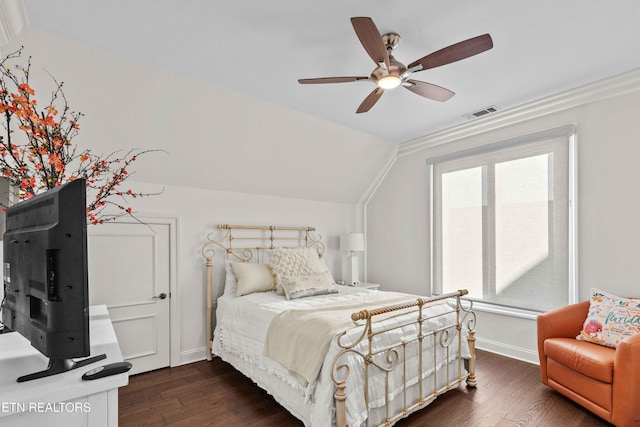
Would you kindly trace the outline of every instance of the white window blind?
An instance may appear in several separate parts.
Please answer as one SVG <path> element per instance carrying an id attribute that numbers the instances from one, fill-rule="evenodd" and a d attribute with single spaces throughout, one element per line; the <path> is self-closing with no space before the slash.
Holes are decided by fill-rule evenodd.
<path id="1" fill-rule="evenodd" d="M 438 294 L 467 288 L 470 298 L 493 304 L 527 310 L 544 311 L 573 302 L 572 241 L 573 237 L 571 207 L 572 191 L 570 145 L 574 131 L 572 125 L 533 135 L 440 157 L 428 161 L 431 171 L 432 251 L 432 292 Z"/>

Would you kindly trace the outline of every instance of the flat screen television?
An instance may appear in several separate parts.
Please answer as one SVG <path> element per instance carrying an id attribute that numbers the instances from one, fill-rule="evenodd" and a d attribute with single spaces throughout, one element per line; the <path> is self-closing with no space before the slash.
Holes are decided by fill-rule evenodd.
<path id="1" fill-rule="evenodd" d="M 49 359 L 48 367 L 43 371 L 19 377 L 18 383 L 57 374 L 104 359 L 105 355 L 79 361 L 72 359 L 90 356 L 86 200 L 85 180 L 77 179 L 9 207 L 6 212 L 6 229 L 3 242 L 4 274 L 4 303 L 2 309 L 2 321 L 6 329 L 20 333 L 38 350 Z"/>

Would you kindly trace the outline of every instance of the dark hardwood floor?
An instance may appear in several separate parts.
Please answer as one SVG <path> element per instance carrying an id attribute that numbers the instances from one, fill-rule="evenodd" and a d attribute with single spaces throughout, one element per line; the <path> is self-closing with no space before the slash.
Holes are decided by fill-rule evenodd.
<path id="1" fill-rule="evenodd" d="M 121 427 L 134 426 L 302 426 L 300 422 L 283 409 L 266 393 L 226 363 L 217 358 L 210 362 L 204 361 L 174 368 L 167 368 L 130 377 L 129 385 L 119 390 L 119 422 Z M 599 418 L 540 383 L 538 366 L 478 350 L 477 367 L 478 387 L 472 390 L 462 386 L 439 397 L 425 409 L 397 423 L 400 427 L 427 426 L 520 426 L 611 426 Z"/>

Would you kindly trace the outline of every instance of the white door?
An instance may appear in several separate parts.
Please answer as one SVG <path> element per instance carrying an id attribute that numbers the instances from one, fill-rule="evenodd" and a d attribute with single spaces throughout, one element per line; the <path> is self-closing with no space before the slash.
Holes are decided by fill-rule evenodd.
<path id="1" fill-rule="evenodd" d="M 129 374 L 140 373 L 170 365 L 170 273 L 169 224 L 106 223 L 88 226 L 89 289 L 90 304 L 107 306 L 124 359 L 134 364 Z"/>

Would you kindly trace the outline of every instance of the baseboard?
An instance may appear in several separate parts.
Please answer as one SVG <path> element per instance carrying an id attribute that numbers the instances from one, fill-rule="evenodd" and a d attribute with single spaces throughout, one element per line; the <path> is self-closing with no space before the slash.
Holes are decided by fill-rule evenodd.
<path id="1" fill-rule="evenodd" d="M 179 365 L 183 365 L 199 361 L 206 359 L 207 350 L 206 346 L 201 348 L 199 348 L 185 351 L 180 353 L 180 361 Z"/>
<path id="2" fill-rule="evenodd" d="M 476 348 L 498 354 L 515 359 L 534 364 L 539 365 L 539 360 L 537 351 L 535 351 L 498 342 L 477 337 L 476 340 Z"/>

